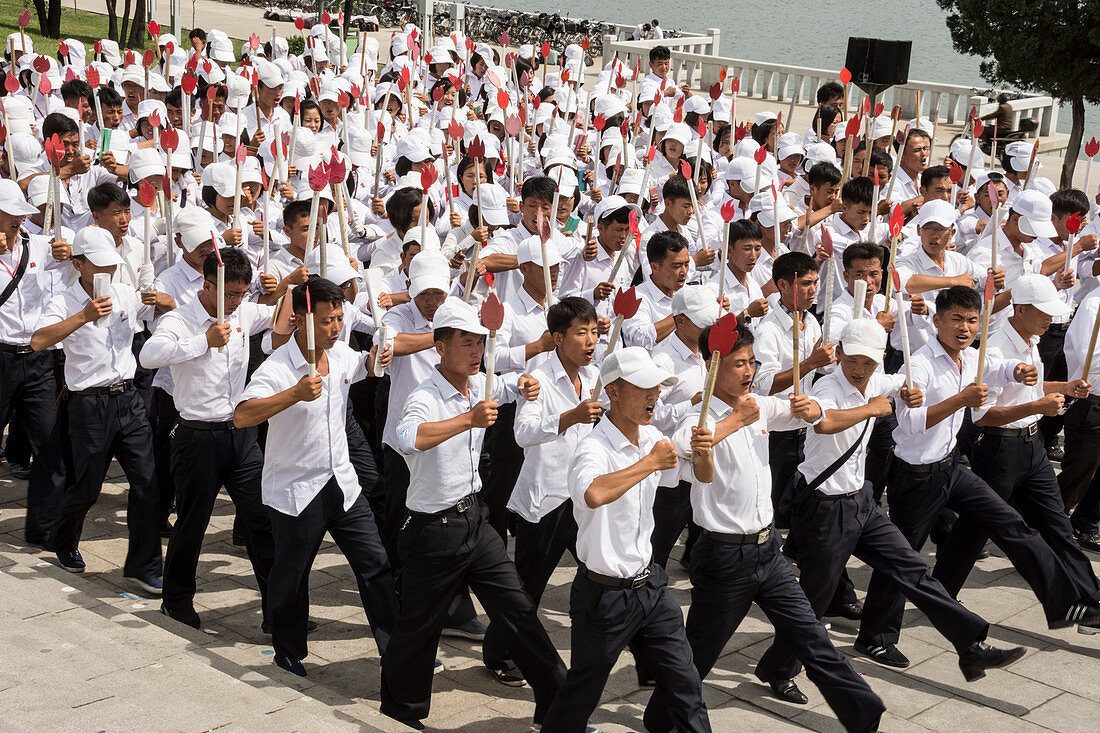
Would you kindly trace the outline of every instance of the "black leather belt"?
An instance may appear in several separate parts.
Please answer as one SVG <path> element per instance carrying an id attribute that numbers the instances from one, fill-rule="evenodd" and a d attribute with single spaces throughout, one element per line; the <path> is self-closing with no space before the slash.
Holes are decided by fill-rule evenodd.
<path id="1" fill-rule="evenodd" d="M 73 395 L 84 396 L 110 396 L 122 394 L 132 388 L 133 384 L 132 380 L 124 380 L 115 384 L 107 386 L 95 387 L 72 392 Z"/>
<path id="2" fill-rule="evenodd" d="M 775 435 L 791 435 L 804 436 L 808 430 L 805 428 L 800 428 L 800 429 L 785 431 L 775 431 Z"/>
<path id="3" fill-rule="evenodd" d="M 995 436 L 1004 437 L 1029 437 L 1038 434 L 1038 427 L 1037 422 L 1033 422 L 1028 426 L 1024 428 L 1006 428 L 984 427 L 981 429 L 983 433 Z"/>
<path id="4" fill-rule="evenodd" d="M 708 530 L 703 530 L 703 532 L 719 543 L 733 545 L 762 545 L 768 540 L 771 534 L 771 526 L 767 526 L 758 532 L 750 534 L 738 534 L 715 532 Z"/>
<path id="5" fill-rule="evenodd" d="M 814 492 L 815 497 L 819 500 L 835 500 L 852 497 L 859 494 L 860 490 L 856 490 L 849 492 L 837 494 L 829 494 L 823 493 L 821 489 L 816 489 Z"/>
<path id="6" fill-rule="evenodd" d="M 425 517 L 440 517 L 464 514 L 478 505 L 477 494 L 471 494 L 462 499 L 454 505 L 445 509 L 435 512 L 421 512 L 410 510 L 410 515 Z"/>
<path id="7" fill-rule="evenodd" d="M 21 355 L 33 353 L 32 347 L 28 344 L 16 344 L 0 343 L 0 352 L 3 352 Z"/>
<path id="8" fill-rule="evenodd" d="M 578 564 L 578 572 L 584 577 L 596 583 L 607 587 L 619 589 L 636 589 L 644 586 L 651 573 L 649 566 L 638 575 L 628 578 L 622 578 L 603 575 L 590 570 L 582 564 Z"/>
<path id="9" fill-rule="evenodd" d="M 179 419 L 178 425 L 195 430 L 206 431 L 228 431 L 236 429 L 232 419 L 226 421 L 212 422 Z"/>
<path id="10" fill-rule="evenodd" d="M 937 462 L 928 464 L 911 464 L 905 461 L 898 459 L 902 466 L 911 473 L 916 474 L 927 474 L 945 470 L 951 467 L 954 462 L 954 456 L 952 455 Z"/>
<path id="11" fill-rule="evenodd" d="M 1051 331 L 1060 332 L 1064 332 L 1068 330 L 1070 324 L 1068 323 L 1051 323 L 1047 330 Z"/>

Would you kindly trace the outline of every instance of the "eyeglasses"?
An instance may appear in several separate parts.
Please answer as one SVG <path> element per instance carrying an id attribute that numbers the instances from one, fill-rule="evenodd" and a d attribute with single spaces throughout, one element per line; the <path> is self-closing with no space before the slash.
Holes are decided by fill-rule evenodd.
<path id="1" fill-rule="evenodd" d="M 241 301 L 246 298 L 248 294 L 248 290 L 240 291 L 233 291 L 225 290 L 224 296 L 227 301 Z M 216 282 L 215 282 L 208 279 L 204 281 L 216 287 Z"/>

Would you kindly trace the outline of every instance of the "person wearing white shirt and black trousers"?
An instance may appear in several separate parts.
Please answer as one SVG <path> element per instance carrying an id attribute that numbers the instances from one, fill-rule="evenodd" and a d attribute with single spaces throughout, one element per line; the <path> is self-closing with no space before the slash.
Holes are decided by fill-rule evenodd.
<path id="1" fill-rule="evenodd" d="M 1095 590 L 1078 585 L 1054 551 L 1034 529 L 961 460 L 956 442 L 965 407 L 978 408 L 985 403 L 990 387 L 1037 383 L 1037 370 L 1033 365 L 986 355 L 984 384 L 975 384 L 979 355 L 970 348 L 979 330 L 981 298 L 973 288 L 954 286 L 941 291 L 936 297 L 934 323 L 938 334 L 912 356 L 913 382 L 924 394 L 924 405 L 916 409 L 897 404 L 898 427 L 894 432 L 896 460 L 889 481 L 890 516 L 914 549 L 921 550 L 941 509 L 946 507 L 969 519 L 996 542 L 1040 599 L 1050 628 L 1100 623 L 1100 605 L 1089 597 Z M 905 602 L 893 581 L 876 569 L 869 583 L 856 649 L 879 663 L 901 668 L 908 666 L 908 660 L 897 648 Z"/>
<path id="2" fill-rule="evenodd" d="M 117 458 L 129 482 L 127 514 L 129 545 L 122 573 L 152 595 L 161 595 L 162 552 L 157 519 L 158 499 L 153 471 L 152 434 L 142 399 L 132 383 L 137 365 L 132 349 L 135 321 L 151 319 L 156 301 L 171 301 L 165 294 L 140 294 L 128 286 L 110 284 L 108 294 L 93 298 L 95 275 L 107 275 L 108 281 L 121 261 L 111 234 L 103 229 L 88 226 L 75 236 L 72 251 L 79 279 L 45 307 L 30 343 L 37 352 L 60 342 L 65 353 L 65 384 L 69 391 L 68 412 L 73 474 L 68 479 L 51 538 L 52 548 L 64 570 L 80 573 L 87 567 L 77 548 L 85 516 L 99 497 L 110 457 Z"/>
<path id="3" fill-rule="evenodd" d="M 1003 328 L 989 336 L 988 355 L 1033 366 L 1039 371 L 1034 385 L 1012 383 L 992 392 L 987 403 L 973 413 L 981 432 L 972 452 L 971 464 L 975 473 L 1022 514 L 1030 526 L 1036 529 L 1056 554 L 1078 587 L 1085 588 L 1093 599 L 1100 600 L 1100 585 L 1089 561 L 1077 544 L 1037 422 L 1039 415 L 1052 415 L 1059 412 L 1067 396 L 1087 398 L 1091 385 L 1082 379 L 1071 381 L 1044 381 L 1045 368 L 1036 345 L 1041 334 L 1045 332 L 1053 317 L 1068 315 L 1070 307 L 1061 299 L 1051 279 L 1035 273 L 1015 280 L 1012 287 L 1013 313 Z M 944 541 L 939 544 L 934 575 L 954 595 L 960 591 L 986 541 L 988 535 L 970 519 L 961 515 Z M 1100 632 L 1100 626 L 1089 631 Z"/>
<path id="4" fill-rule="evenodd" d="M 891 414 L 890 398 L 903 399 L 910 408 L 919 407 L 923 399 L 918 389 L 907 390 L 903 375 L 886 375 L 880 370 L 888 335 L 878 322 L 867 318 L 850 321 L 840 337 L 839 368 L 815 383 L 812 395 L 824 412 L 824 418 L 807 435 L 806 458 L 799 467 L 799 479 L 792 498 L 792 532 L 809 551 L 799 554 L 800 585 L 819 617 L 825 612 L 848 560 L 853 554 L 890 577 L 957 649 L 966 681 L 979 679 L 987 668 L 1007 665 L 1024 655 L 1024 648 L 1002 651 L 984 644 L 989 624 L 956 601 L 933 577 L 926 561 L 915 551 L 877 503 L 864 468 L 871 438 L 871 422 Z M 772 646 L 762 655 L 757 669 L 770 679 L 791 679 L 800 671 L 795 651 L 786 635 L 778 633 Z"/>
<path id="5" fill-rule="evenodd" d="M 578 569 L 570 595 L 571 641 L 571 665 L 566 681 L 546 716 L 543 733 L 577 733 L 585 730 L 586 722 L 598 706 L 606 681 L 622 650 L 629 645 L 649 663 L 653 676 L 668 692 L 665 712 L 679 731 L 711 731 L 709 720 L 701 695 L 701 683 L 684 630 L 682 612 L 668 592 L 666 571 L 652 561 L 653 504 L 660 472 L 677 466 L 677 455 L 672 446 L 651 423 L 661 387 L 676 383 L 676 376 L 658 366 L 641 346 L 617 349 L 600 367 L 611 409 L 579 447 L 570 466 L 568 482 L 578 528 L 577 545 Z"/>
<path id="6" fill-rule="evenodd" d="M 384 655 L 396 617 L 396 598 L 390 569 L 366 495 L 362 491 L 349 456 L 346 429 L 346 413 L 349 385 L 364 378 L 374 365 L 376 348 L 365 357 L 339 341 L 344 294 L 336 284 L 315 276 L 293 290 L 292 301 L 296 330 L 293 338 L 275 350 L 257 370 L 238 400 L 232 417 L 235 428 L 247 428 L 269 421 L 262 477 L 262 500 L 268 508 L 275 544 L 274 560 L 269 576 L 267 604 L 277 665 L 299 676 L 307 675 L 301 660 L 307 655 L 308 587 L 309 572 L 326 531 L 331 535 L 353 569 L 366 615 L 380 655 Z M 312 319 L 315 329 L 316 376 L 310 376 L 306 328 Z M 307 291 L 311 300 L 313 319 L 307 318 Z"/>
<path id="7" fill-rule="evenodd" d="M 499 401 L 520 396 L 529 401 L 538 397 L 539 383 L 529 375 L 495 378 L 491 398 L 484 399 L 485 380 L 479 373 L 488 330 L 483 327 L 473 306 L 451 297 L 433 314 L 435 348 L 441 360 L 426 381 L 407 398 L 397 429 L 397 446 L 409 464 L 410 482 L 406 500 L 408 515 L 398 534 L 398 551 L 401 557 L 401 611 L 382 668 L 381 712 L 418 730 L 430 710 L 434 659 L 451 600 L 467 586 L 480 598 L 493 624 L 501 626 L 519 669 L 535 693 L 534 723 L 541 723 L 565 676 L 565 668 L 537 615 L 537 607 L 525 589 L 498 533 L 488 524 L 488 510 L 478 497 L 481 485 L 478 469 L 485 432 L 495 422 Z"/>
<path id="8" fill-rule="evenodd" d="M 166 550 L 162 612 L 197 629 L 201 623 L 193 605 L 200 550 L 220 486 L 225 486 L 243 523 L 247 549 L 262 600 L 266 600 L 269 573 L 275 553 L 270 520 L 261 498 L 261 476 L 263 461 L 255 427 L 237 428 L 232 421 L 236 398 L 244 391 L 250 350 L 250 337 L 267 329 L 274 308 L 246 301 L 253 271 L 246 255 L 240 249 L 225 247 L 220 254 L 225 264 L 225 323 L 217 323 L 217 255 L 210 254 L 204 263 L 204 281 L 196 299 L 164 316 L 140 351 L 140 361 L 147 369 L 171 369 L 175 404 L 181 418 L 171 434 L 177 519 Z"/>
<path id="9" fill-rule="evenodd" d="M 804 393 L 781 397 L 753 395 L 751 389 L 755 370 L 754 337 L 745 325 L 739 324 L 733 349 L 721 360 L 705 429 L 698 428 L 700 412 L 688 416 L 672 440 L 680 456 L 688 461 L 696 451 L 691 500 L 694 519 L 704 530 L 693 550 L 691 566 L 692 600 L 685 628 L 699 677 L 705 679 L 754 601 L 763 608 L 778 632 L 791 638 L 810 676 L 847 730 L 874 730 L 885 706 L 830 642 L 824 626 L 817 618 L 780 550 L 778 535 L 772 528 L 773 512 L 771 496 L 768 433 L 773 429 L 789 430 L 800 424 L 816 423 L 822 416 L 818 405 Z M 664 733 L 680 725 L 668 716 L 669 691 L 659 678 L 645 713 L 646 730 Z M 767 678 L 758 667 L 756 674 L 781 699 L 802 704 L 807 700 L 791 679 Z M 700 337 L 700 350 L 709 363 L 711 357 L 708 327 Z"/>

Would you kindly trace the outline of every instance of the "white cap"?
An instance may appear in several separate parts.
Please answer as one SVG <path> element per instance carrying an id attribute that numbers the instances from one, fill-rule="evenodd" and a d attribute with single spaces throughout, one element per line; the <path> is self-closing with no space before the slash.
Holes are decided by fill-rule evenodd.
<path id="1" fill-rule="evenodd" d="M 423 229 L 423 239 L 421 236 L 421 228 L 418 223 L 414 223 L 407 231 L 402 243 L 408 243 L 413 242 L 419 245 L 423 251 L 432 250 L 437 251 L 441 251 L 441 242 L 434 226 L 429 223 Z"/>
<path id="2" fill-rule="evenodd" d="M 408 269 L 410 282 L 408 292 L 410 297 L 414 298 L 423 292 L 433 289 L 438 289 L 445 293 L 449 291 L 451 286 L 449 261 L 440 252 L 432 250 L 425 250 L 412 259 Z"/>
<path id="3" fill-rule="evenodd" d="M 162 126 L 168 124 L 168 115 L 165 103 L 159 100 L 149 99 L 140 101 L 138 105 L 137 115 L 138 119 L 144 119 L 150 117 L 155 111 L 159 116 Z"/>
<path id="4" fill-rule="evenodd" d="M 954 160 L 961 166 L 965 168 L 970 160 L 972 145 L 969 139 L 963 138 L 959 138 L 952 143 L 949 151 L 950 157 Z M 980 147 L 974 147 L 973 152 L 973 160 L 972 167 L 975 169 L 981 169 L 985 167 L 985 157 Z M 1030 157 L 1030 150 L 1028 153 Z"/>
<path id="5" fill-rule="evenodd" d="M 409 135 L 405 135 L 402 139 L 398 141 L 396 149 L 396 158 L 404 158 L 412 162 L 423 162 L 431 160 L 431 154 L 427 144 L 417 136 Z"/>
<path id="6" fill-rule="evenodd" d="M 623 208 L 628 208 L 641 214 L 641 209 L 638 205 L 629 203 L 626 199 L 619 195 L 612 195 L 604 198 L 597 204 L 593 212 L 593 219 L 597 223 L 605 216 L 613 214 Z"/>
<path id="7" fill-rule="evenodd" d="M 517 264 L 530 263 L 543 266 L 541 236 L 535 235 L 527 238 L 520 242 L 517 248 Z M 553 237 L 546 242 L 547 256 L 549 260 L 549 266 L 559 265 L 563 261 Z"/>
<path id="8" fill-rule="evenodd" d="M 1026 274 L 1013 281 L 1011 289 L 1011 305 L 1032 305 L 1045 314 L 1052 317 L 1060 317 L 1070 314 L 1071 308 L 1065 301 L 1060 298 L 1052 280 L 1040 274 Z"/>
<path id="9" fill-rule="evenodd" d="M 173 222 L 175 232 L 179 235 L 184 248 L 188 252 L 192 252 L 200 245 L 211 240 L 217 225 L 215 221 L 208 211 L 200 206 L 187 206 L 180 209 L 175 214 Z"/>
<path id="10" fill-rule="evenodd" d="M 670 386 L 677 383 L 678 379 L 675 375 L 656 364 L 648 351 L 642 347 L 633 346 L 617 349 L 602 362 L 600 369 L 601 378 L 605 384 L 611 384 L 620 378 L 639 388 L 648 389 L 658 386 Z"/>
<path id="11" fill-rule="evenodd" d="M 1013 171 L 1018 173 L 1022 173 L 1026 171 L 1030 163 L 1033 148 L 1033 144 L 1025 141 L 1018 141 L 1006 145 L 1004 149 L 1004 153 L 1009 159 L 1010 165 Z M 1043 166 L 1037 159 L 1034 167 L 1037 170 Z"/>
<path id="12" fill-rule="evenodd" d="M 843 330 L 840 339 L 840 344 L 844 351 L 845 355 L 851 356 L 858 355 L 867 357 L 878 363 L 882 362 L 887 342 L 887 335 L 882 325 L 876 320 L 869 318 L 860 318 L 849 321 Z"/>
<path id="13" fill-rule="evenodd" d="M 30 180 L 27 192 L 27 197 L 31 205 L 37 208 L 47 203 L 49 192 L 50 176 L 36 176 Z M 65 205 L 70 204 L 66 186 L 61 186 L 60 191 L 61 203 Z M 4 206 L 0 203 L 0 207 Z"/>
<path id="14" fill-rule="evenodd" d="M 485 183 L 480 185 L 481 214 L 486 224 L 499 227 L 509 225 L 509 219 L 506 204 L 508 196 L 504 188 L 498 184 Z"/>
<path id="15" fill-rule="evenodd" d="M 358 279 L 359 274 L 351 265 L 347 256 L 341 247 L 326 243 L 326 275 L 328 280 L 340 286 L 347 281 Z M 312 249 L 305 263 L 309 274 L 321 275 L 321 246 Z"/>
<path id="16" fill-rule="evenodd" d="M 1019 229 L 1025 236 L 1053 238 L 1059 236 L 1052 222 L 1052 206 L 1049 198 L 1041 192 L 1033 190 L 1026 190 L 1018 193 L 1011 206 L 1011 211 L 1020 214 Z"/>
<path id="17" fill-rule="evenodd" d="M 433 318 L 433 327 L 438 329 L 446 327 L 477 335 L 487 336 L 489 332 L 481 323 L 478 311 L 471 305 L 458 298 L 448 297 L 439 307 L 436 311 Z M 419 254 L 413 261 L 414 263 L 420 258 Z"/>
<path id="18" fill-rule="evenodd" d="M 619 182 L 618 190 L 619 194 L 633 194 L 641 196 L 642 192 L 641 188 L 644 177 L 644 171 L 639 168 L 628 168 L 624 170 Z"/>
<path id="19" fill-rule="evenodd" d="M 679 142 L 686 146 L 691 142 L 691 131 L 685 123 L 672 123 L 662 139 L 662 143 L 666 140 L 674 140 Z"/>
<path id="20" fill-rule="evenodd" d="M 82 255 L 96 267 L 105 267 L 122 264 L 122 260 L 117 251 L 113 235 L 104 229 L 92 225 L 81 229 L 75 235 L 72 245 L 72 256 Z"/>
<path id="21" fill-rule="evenodd" d="M 130 181 L 135 183 L 150 176 L 167 174 L 163 156 L 158 150 L 151 148 L 139 148 L 131 153 L 128 159 Z"/>
<path id="22" fill-rule="evenodd" d="M 672 300 L 672 315 L 686 315 L 696 327 L 703 328 L 713 324 L 719 319 L 720 309 L 717 299 L 717 293 L 708 285 L 686 285 L 675 293 Z"/>
<path id="23" fill-rule="evenodd" d="M 227 162 L 217 162 L 209 164 L 202 170 L 201 181 L 202 186 L 211 186 L 219 196 L 228 197 L 235 195 L 235 184 L 236 170 L 234 164 Z"/>
<path id="24" fill-rule="evenodd" d="M 778 141 L 777 160 L 781 161 L 792 155 L 804 156 L 806 153 L 801 136 L 796 133 L 786 133 L 781 135 Z"/>
<path id="25" fill-rule="evenodd" d="M 0 179 L 0 210 L 11 216 L 26 216 L 38 213 L 36 207 L 27 202 L 19 186 L 15 181 L 7 179 Z M 39 176 L 38 178 L 48 180 L 48 176 Z"/>
<path id="26" fill-rule="evenodd" d="M 956 223 L 957 212 L 950 202 L 941 200 L 927 201 L 921 206 L 916 218 L 916 223 L 918 227 L 926 224 L 930 222 L 935 222 L 945 227 L 954 227 Z"/>
<path id="27" fill-rule="evenodd" d="M 797 219 L 797 213 L 792 210 L 782 195 L 774 199 L 770 190 L 765 190 L 755 195 L 750 202 L 750 211 L 759 211 L 758 220 L 761 225 L 769 227 L 774 227 L 776 223 L 776 214 L 778 214 L 778 222 L 781 223 Z"/>
<path id="28" fill-rule="evenodd" d="M 777 113 L 770 111 L 762 111 L 757 113 L 754 118 L 754 124 L 759 125 L 765 124 L 766 122 L 777 119 Z"/>
<path id="29" fill-rule="evenodd" d="M 285 82 L 283 75 L 278 66 L 271 62 L 263 59 L 257 59 L 253 61 L 253 67 L 257 74 L 259 83 L 269 88 L 275 88 L 283 85 Z"/>

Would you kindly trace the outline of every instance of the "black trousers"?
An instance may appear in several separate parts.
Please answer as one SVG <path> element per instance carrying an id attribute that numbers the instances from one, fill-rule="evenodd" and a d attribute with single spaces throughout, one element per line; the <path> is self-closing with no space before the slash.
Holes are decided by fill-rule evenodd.
<path id="1" fill-rule="evenodd" d="M 1074 531 L 1088 535 L 1096 534 L 1100 529 L 1100 479 L 1095 475 L 1084 495 L 1075 507 L 1071 516 L 1071 523 Z"/>
<path id="2" fill-rule="evenodd" d="M 196 575 L 202 544 L 220 487 L 225 487 L 236 508 L 236 516 L 241 518 L 246 537 L 246 547 L 262 598 L 266 602 L 268 580 L 274 557 L 274 543 L 269 515 L 262 502 L 261 492 L 262 454 L 257 443 L 256 428 L 204 430 L 178 425 L 172 439 L 172 464 L 175 481 L 177 518 L 165 554 L 163 602 L 168 609 L 191 609 L 196 591 Z"/>
<path id="3" fill-rule="evenodd" d="M 514 561 L 517 573 L 524 589 L 531 597 L 537 607 L 552 575 L 566 550 L 575 556 L 577 529 L 571 500 L 567 499 L 560 506 L 549 512 L 538 523 L 531 523 L 521 517 L 516 516 Z M 483 661 L 489 668 L 498 669 L 511 665 L 512 655 L 507 643 L 507 636 L 497 624 L 490 624 L 482 645 Z"/>
<path id="4" fill-rule="evenodd" d="M 946 507 L 969 519 L 980 528 L 1002 549 L 1044 606 L 1048 622 L 1062 618 L 1070 605 L 1085 595 L 1084 589 L 1078 588 L 1057 556 L 1034 529 L 976 474 L 963 464 L 956 451 L 952 464 L 946 469 L 925 473 L 915 473 L 902 461 L 897 461 L 889 483 L 890 517 L 915 550 L 921 550 L 940 511 Z M 870 646 L 897 644 L 906 599 L 885 572 L 877 569 L 872 573 L 858 639 Z"/>
<path id="5" fill-rule="evenodd" d="M 881 570 L 960 652 L 975 641 L 985 639 L 988 629 L 987 622 L 958 603 L 933 576 L 926 562 L 911 546 L 875 500 L 870 482 L 858 494 L 847 496 L 825 496 L 815 491 L 792 512 L 792 532 L 799 535 L 803 547 L 812 547 L 815 551 L 802 553 L 798 560 L 800 572 L 799 582 L 816 615 L 820 618 L 831 600 L 848 558 L 854 555 L 875 570 Z M 762 655 L 758 668 L 768 680 L 792 679 L 800 670 L 796 647 L 784 632 L 777 632 L 773 646 Z"/>
<path id="6" fill-rule="evenodd" d="M 307 657 L 308 589 L 309 573 L 324 536 L 328 532 L 348 561 L 354 573 L 367 620 L 380 653 L 385 653 L 395 623 L 397 607 L 392 576 L 367 499 L 361 492 L 349 509 L 343 509 L 344 495 L 333 477 L 296 518 L 268 507 L 275 545 L 274 560 L 268 582 L 268 615 L 273 627 L 272 641 L 276 653 L 299 659 Z"/>
<path id="7" fill-rule="evenodd" d="M 775 518 L 775 527 L 782 529 L 788 529 L 790 509 L 787 493 L 788 486 L 804 457 L 805 429 L 790 431 L 769 431 L 769 464 L 772 481 L 772 502 Z"/>
<path id="8" fill-rule="evenodd" d="M 688 540 L 685 546 L 685 554 L 689 553 L 690 549 L 698 535 L 699 530 L 692 520 L 692 510 L 690 502 L 691 483 L 681 480 L 676 487 L 658 487 L 655 497 L 653 509 L 654 519 L 654 528 L 651 540 L 653 551 L 653 562 L 665 568 L 674 545 L 685 528 L 689 528 Z"/>
<path id="9" fill-rule="evenodd" d="M 971 461 L 972 468 L 995 492 L 1017 510 L 1030 527 L 1035 529 L 1057 556 L 1077 587 L 1095 596 L 1100 587 L 1090 562 L 1072 536 L 1072 528 L 1063 503 L 1053 469 L 1046 455 L 1046 449 L 1041 433 L 1030 436 L 1012 437 L 983 433 L 974 444 Z M 934 575 L 955 596 L 961 590 L 987 538 L 986 532 L 968 516 L 960 516 L 946 539 L 938 548 Z"/>
<path id="10" fill-rule="evenodd" d="M 705 530 L 693 551 L 691 568 L 692 600 L 685 628 L 700 678 L 705 679 L 754 602 L 763 610 L 779 635 L 789 640 L 796 654 L 806 667 L 808 677 L 819 689 L 843 725 L 850 731 L 874 731 L 885 708 L 882 702 L 854 670 L 847 659 L 833 645 L 785 559 L 781 556 L 775 532 L 763 545 L 732 545 L 718 542 Z M 680 725 L 668 715 L 668 694 L 660 680 L 646 707 L 645 727 L 654 733 L 664 733 Z"/>
<path id="11" fill-rule="evenodd" d="M 112 456 L 117 459 L 129 482 L 127 508 L 128 550 L 123 569 L 125 577 L 162 577 L 162 553 L 157 516 L 159 503 L 153 471 L 152 434 L 139 393 L 133 387 L 115 395 L 71 394 L 67 400 L 73 471 L 61 500 L 52 540 L 54 550 L 60 553 L 77 550 L 85 517 L 100 495 L 109 460 Z"/>
<path id="12" fill-rule="evenodd" d="M 175 502 L 175 490 L 172 467 L 172 432 L 179 420 L 179 415 L 174 405 L 173 397 L 166 391 L 158 387 L 153 389 L 152 401 L 155 409 L 151 420 L 153 435 L 153 456 L 155 464 L 155 473 L 159 494 L 158 528 L 167 524 Z"/>
<path id="13" fill-rule="evenodd" d="M 54 373 L 54 355 L 49 351 L 22 354 L 0 351 L 0 415 L 6 419 L 19 421 L 30 444 L 33 460 L 28 481 L 25 539 L 30 543 L 43 544 L 47 542 L 58 506 L 65 489 L 65 473 L 58 402 L 58 391 Z"/>
<path id="14" fill-rule="evenodd" d="M 1066 381 L 1068 377 L 1068 371 L 1064 351 L 1064 346 L 1066 335 L 1066 329 L 1056 329 L 1055 323 L 1040 337 L 1038 348 L 1041 361 L 1044 366 L 1045 379 L 1049 381 Z M 1039 427 L 1046 447 L 1054 445 L 1065 421 L 1065 413 L 1053 416 L 1042 416 L 1039 421 Z"/>
<path id="15" fill-rule="evenodd" d="M 488 509 L 481 503 L 464 513 L 450 512 L 433 515 L 411 514 L 400 532 L 399 549 L 404 568 L 401 580 L 401 608 L 395 631 L 382 662 L 381 712 L 401 720 L 423 719 L 429 715 L 434 662 L 442 629 L 447 620 L 448 602 L 467 585 L 478 597 L 494 625 L 499 625 L 505 633 L 516 663 L 531 686 L 535 697 L 535 722 L 541 722 L 565 677 L 565 667 L 539 620 L 536 605 L 524 588 L 499 535 L 488 525 Z"/>
<path id="16" fill-rule="evenodd" d="M 1082 502 L 1100 467 L 1100 398 L 1093 396 L 1074 401 L 1066 411 L 1065 418 L 1064 445 L 1065 456 L 1057 479 L 1064 505 L 1068 509 L 1072 509 Z"/>
<path id="17" fill-rule="evenodd" d="M 355 415 L 354 407 L 349 400 L 347 408 L 346 423 L 346 431 L 350 460 L 356 473 L 360 487 L 367 497 L 380 533 L 383 529 L 380 513 L 384 511 L 384 502 L 381 498 L 380 486 L 382 482 L 373 450 L 368 441 L 361 425 Z"/>
<path id="18" fill-rule="evenodd" d="M 515 441 L 514 428 L 516 404 L 504 404 L 499 408 L 497 421 L 486 437 L 486 448 L 491 458 L 487 480 L 483 486 L 482 497 L 489 509 L 490 524 L 499 533 L 507 546 L 508 531 L 515 516 L 506 508 L 523 464 L 524 452 Z"/>
<path id="19" fill-rule="evenodd" d="M 892 413 L 888 416 L 876 418 L 871 431 L 871 438 L 868 445 L 865 467 L 865 477 L 872 484 L 874 497 L 877 502 L 881 500 L 885 490 L 890 471 L 894 461 L 894 441 L 892 437 L 892 432 L 897 426 L 896 416 Z"/>
<path id="20" fill-rule="evenodd" d="M 589 718 L 598 706 L 605 684 L 616 661 L 628 645 L 646 659 L 663 695 L 662 712 L 679 731 L 711 731 L 709 718 L 701 696 L 701 681 L 684 628 L 682 612 L 667 590 L 667 576 L 663 568 L 653 563 L 646 585 L 636 589 L 615 589 L 594 582 L 579 572 L 572 584 L 570 601 L 571 635 L 571 664 L 565 683 L 546 717 L 542 730 L 546 733 L 583 733 Z"/>

